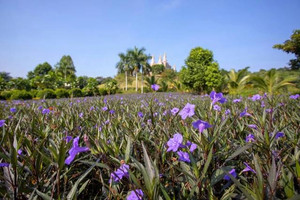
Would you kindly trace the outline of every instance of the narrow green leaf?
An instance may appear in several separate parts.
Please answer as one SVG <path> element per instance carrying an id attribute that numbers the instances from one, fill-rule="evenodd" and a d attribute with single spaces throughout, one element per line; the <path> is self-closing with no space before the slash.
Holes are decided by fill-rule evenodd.
<path id="1" fill-rule="evenodd" d="M 212 146 L 208 155 L 208 157 L 204 166 L 200 180 L 201 179 L 202 180 L 205 176 L 208 168 L 212 159 L 213 147 L 214 146 Z"/>
<path id="2" fill-rule="evenodd" d="M 44 193 L 43 193 L 36 189 L 36 193 L 42 198 L 45 200 L 51 200 L 51 197 Z"/>
<path id="3" fill-rule="evenodd" d="M 225 160 L 225 163 L 231 160 L 240 154 L 252 147 L 252 144 L 248 144 L 244 146 L 239 148 L 230 156 Z"/>
<path id="4" fill-rule="evenodd" d="M 76 181 L 71 190 L 68 194 L 67 197 L 68 200 L 72 200 L 76 194 L 76 196 L 78 195 L 77 190 L 79 184 L 92 170 L 96 165 L 94 165 L 96 164 L 92 165 L 89 169 L 85 171 L 85 173 L 81 175 L 79 179 Z"/>
<path id="5" fill-rule="evenodd" d="M 129 163 L 128 162 L 130 158 L 131 150 L 132 141 L 131 143 L 131 137 L 129 136 L 127 136 L 127 144 L 125 154 L 125 163 Z"/>

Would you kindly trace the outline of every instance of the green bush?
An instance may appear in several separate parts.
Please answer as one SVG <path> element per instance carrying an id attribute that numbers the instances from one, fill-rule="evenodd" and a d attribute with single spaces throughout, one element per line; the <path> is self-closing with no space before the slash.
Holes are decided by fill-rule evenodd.
<path id="1" fill-rule="evenodd" d="M 69 97 L 69 93 L 68 90 L 64 89 L 56 89 L 55 92 L 56 98 L 68 98 Z"/>
<path id="2" fill-rule="evenodd" d="M 82 90 L 79 88 L 74 88 L 70 90 L 69 89 L 69 93 L 70 97 L 82 97 L 83 95 Z"/>
<path id="3" fill-rule="evenodd" d="M 14 100 L 18 100 L 20 99 L 25 100 L 32 99 L 32 96 L 30 92 L 23 90 L 14 90 L 13 92 L 12 90 L 12 94 L 10 98 L 10 99 Z"/>
<path id="4" fill-rule="evenodd" d="M 13 92 L 11 91 L 3 91 L 1 94 L 1 95 L 5 100 L 9 100 Z"/>
<path id="5" fill-rule="evenodd" d="M 56 98 L 55 92 L 51 89 L 46 89 L 38 91 L 37 96 L 39 98 L 43 99 L 43 98 L 47 99 Z"/>
<path id="6" fill-rule="evenodd" d="M 34 98 L 37 96 L 38 90 L 30 90 L 31 96 Z"/>
<path id="7" fill-rule="evenodd" d="M 99 94 L 102 96 L 109 94 L 108 93 L 106 89 L 104 88 L 99 88 Z"/>
<path id="8" fill-rule="evenodd" d="M 84 96 L 95 96 L 99 95 L 99 92 L 97 88 L 95 88 L 91 89 L 86 87 L 82 89 L 83 95 Z"/>

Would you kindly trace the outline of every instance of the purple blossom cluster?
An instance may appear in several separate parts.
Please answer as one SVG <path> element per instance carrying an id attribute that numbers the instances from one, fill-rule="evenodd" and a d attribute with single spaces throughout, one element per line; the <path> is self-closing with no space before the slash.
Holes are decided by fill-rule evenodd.
<path id="1" fill-rule="evenodd" d="M 222 104 L 226 102 L 227 100 L 225 97 L 224 98 L 222 93 L 217 93 L 214 91 L 212 91 L 209 96 L 210 96 L 210 97 L 212 101 L 212 105 L 213 105 L 218 102 Z"/>
<path id="2" fill-rule="evenodd" d="M 168 148 L 167 151 L 168 152 L 170 151 L 177 152 L 178 157 L 179 155 L 179 160 L 182 161 L 186 162 L 190 162 L 190 160 L 188 152 L 181 151 L 183 150 L 178 151 L 179 148 L 188 148 L 188 150 L 192 153 L 197 147 L 197 145 L 196 144 L 189 141 L 188 140 L 184 146 L 183 141 L 183 137 L 180 133 L 176 133 L 172 138 L 171 137 L 167 143 Z"/>
<path id="3" fill-rule="evenodd" d="M 122 164 L 117 170 L 111 173 L 111 175 L 110 184 L 113 180 L 115 182 L 119 182 L 123 177 L 127 177 L 128 179 L 129 175 L 129 171 L 128 173 L 129 167 L 130 166 L 126 164 Z"/>
<path id="4" fill-rule="evenodd" d="M 79 147 L 78 142 L 79 144 L 79 136 L 77 137 L 73 140 L 73 145 L 71 149 L 70 149 L 68 153 L 69 153 L 69 155 L 65 161 L 65 164 L 70 165 L 73 160 L 74 160 L 76 155 L 79 153 L 89 151 L 89 148 L 87 147 Z"/>

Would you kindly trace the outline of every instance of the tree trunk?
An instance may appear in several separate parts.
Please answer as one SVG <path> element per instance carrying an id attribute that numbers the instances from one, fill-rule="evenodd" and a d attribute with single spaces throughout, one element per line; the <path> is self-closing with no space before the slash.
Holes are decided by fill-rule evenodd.
<path id="1" fill-rule="evenodd" d="M 127 71 L 125 71 L 125 88 L 126 92 L 128 87 L 127 86 Z"/>
<path id="2" fill-rule="evenodd" d="M 138 75 L 136 71 L 136 91 L 138 91 Z"/>
<path id="3" fill-rule="evenodd" d="M 141 72 L 142 70 L 141 79 L 141 93 L 143 93 L 143 67 L 140 69 L 142 69 Z"/>

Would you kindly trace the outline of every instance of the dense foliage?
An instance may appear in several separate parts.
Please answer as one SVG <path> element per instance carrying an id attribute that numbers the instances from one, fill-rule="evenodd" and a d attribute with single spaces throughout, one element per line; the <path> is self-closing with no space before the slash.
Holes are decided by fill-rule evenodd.
<path id="1" fill-rule="evenodd" d="M 299 95 L 289 96 L 278 96 L 256 95 L 250 98 L 241 98 L 225 97 L 220 93 L 214 92 L 210 95 L 201 96 L 166 93 L 153 93 L 142 95 L 119 95 L 102 97 L 54 100 L 22 101 L 1 101 L 0 106 L 0 148 L 0 194 L 3 198 L 36 199 L 114 199 L 153 199 L 275 199 L 299 198 L 300 172 L 299 156 L 300 134 Z M 159 89 L 159 85 L 152 85 L 153 90 Z"/>
<path id="2" fill-rule="evenodd" d="M 296 57 L 296 59 L 291 59 L 289 63 L 292 69 L 299 70 L 300 68 L 300 30 L 295 30 L 292 35 L 291 35 L 289 40 L 287 40 L 282 44 L 277 44 L 272 47 L 275 48 L 285 51 L 285 52 L 294 54 Z"/>
<path id="3" fill-rule="evenodd" d="M 219 68 L 218 64 L 214 60 L 212 51 L 198 47 L 196 47 L 190 51 L 189 55 L 185 62 L 186 66 L 187 67 L 183 67 L 180 73 L 180 77 L 183 84 L 192 89 L 198 92 L 202 92 L 209 91 L 216 89 L 222 84 L 222 77 Z"/>

